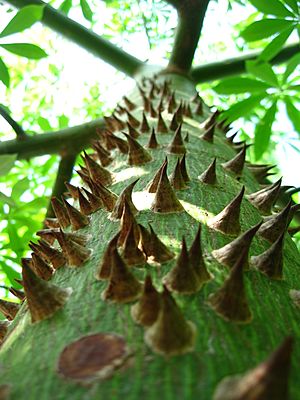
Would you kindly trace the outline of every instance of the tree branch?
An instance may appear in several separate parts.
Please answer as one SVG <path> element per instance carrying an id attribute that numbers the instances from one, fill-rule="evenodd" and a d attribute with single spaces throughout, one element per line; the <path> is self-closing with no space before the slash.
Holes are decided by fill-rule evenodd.
<path id="1" fill-rule="evenodd" d="M 15 132 L 17 136 L 18 140 L 22 140 L 26 139 L 27 135 L 23 129 L 9 114 L 5 109 L 5 108 L 0 105 L 0 114 L 8 123 L 13 129 Z"/>
<path id="2" fill-rule="evenodd" d="M 143 64 L 143 62 L 122 50 L 107 40 L 103 38 L 74 21 L 41 0 L 4 0 L 8 3 L 18 8 L 33 4 L 38 5 L 45 5 L 42 21 L 42 23 L 93 54 L 113 66 L 117 69 L 132 77 Z"/>
<path id="3" fill-rule="evenodd" d="M 60 198 L 66 190 L 65 181 L 70 182 L 73 172 L 74 165 L 76 160 L 77 154 L 68 154 L 61 157 L 59 164 L 55 182 L 53 187 L 52 192 L 51 198 L 54 197 Z M 51 202 L 50 201 L 47 209 L 46 218 L 53 218 L 55 215 L 52 208 Z"/>
<path id="4" fill-rule="evenodd" d="M 219 79 L 231 75 L 237 75 L 242 73 L 246 71 L 246 61 L 255 60 L 259 56 L 261 52 L 253 52 L 253 53 L 230 59 L 226 59 L 220 62 L 206 64 L 193 68 L 190 75 L 195 82 L 200 83 L 206 82 Z M 270 62 L 275 65 L 282 63 L 290 59 L 294 55 L 299 53 L 300 48 L 298 44 L 287 46 L 276 55 Z"/>
<path id="5" fill-rule="evenodd" d="M 186 0 L 182 1 L 174 0 L 169 0 L 167 1 L 177 9 L 178 17 L 178 24 L 174 43 L 171 55 L 167 69 L 169 71 L 177 72 L 187 74 L 190 70 L 201 32 L 207 7 L 210 0 Z"/>
<path id="6" fill-rule="evenodd" d="M 34 136 L 28 136 L 25 141 L 20 141 L 16 139 L 2 142 L 0 142 L 0 155 L 5 154 L 18 154 L 18 159 L 26 159 L 47 154 L 60 154 L 64 155 L 69 154 L 76 154 L 89 145 L 91 139 L 97 137 L 96 132 L 96 128 L 103 128 L 105 124 L 102 119 L 96 119 L 96 120 L 80 125 L 64 129 L 54 132 L 41 133 Z"/>

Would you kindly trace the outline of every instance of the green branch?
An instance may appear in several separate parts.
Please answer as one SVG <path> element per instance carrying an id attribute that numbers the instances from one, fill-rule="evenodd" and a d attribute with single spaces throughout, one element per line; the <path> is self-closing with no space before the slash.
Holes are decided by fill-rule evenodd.
<path id="1" fill-rule="evenodd" d="M 26 134 L 22 127 L 14 120 L 6 110 L 5 108 L 0 105 L 0 115 L 5 119 L 15 132 L 17 136 L 18 140 L 22 140 L 26 139 L 27 135 Z"/>
<path id="2" fill-rule="evenodd" d="M 0 155 L 5 154 L 18 154 L 18 159 L 26 159 L 47 154 L 76 154 L 89 145 L 91 139 L 97 137 L 96 132 L 96 128 L 104 128 L 104 123 L 102 119 L 98 119 L 78 126 L 71 127 L 54 132 L 41 133 L 34 136 L 28 136 L 25 140 L 21 141 L 17 139 L 1 142 L 0 143 Z"/>
<path id="3" fill-rule="evenodd" d="M 195 82 L 200 83 L 206 82 L 219 79 L 231 75 L 236 75 L 241 74 L 246 71 L 246 62 L 250 60 L 255 60 L 259 56 L 261 52 L 255 52 L 255 53 L 244 55 L 240 57 L 230 59 L 226 59 L 222 61 L 218 62 L 201 65 L 197 67 L 193 68 L 190 75 Z M 290 59 L 294 55 L 298 53 L 300 49 L 299 44 L 295 44 L 287 46 L 275 57 L 271 61 L 272 64 L 279 64 L 284 62 Z"/>
<path id="4" fill-rule="evenodd" d="M 166 0 L 177 9 L 178 17 L 178 24 L 174 43 L 167 70 L 182 73 L 188 73 L 191 67 L 203 25 L 204 18 L 206 13 L 207 7 L 210 0 L 188 0 L 190 1 Z"/>
<path id="5" fill-rule="evenodd" d="M 41 21 L 42 23 L 93 54 L 113 66 L 117 69 L 132 77 L 135 73 L 143 64 L 143 62 L 115 46 L 107 40 L 103 38 L 76 22 L 69 18 L 65 15 L 41 0 L 6 0 L 6 2 L 18 8 L 33 4 L 38 5 L 45 5 L 43 17 Z"/>

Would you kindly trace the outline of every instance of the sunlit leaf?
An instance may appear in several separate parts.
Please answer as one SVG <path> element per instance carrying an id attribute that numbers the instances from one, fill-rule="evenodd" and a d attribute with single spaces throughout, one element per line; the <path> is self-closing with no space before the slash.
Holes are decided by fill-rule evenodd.
<path id="1" fill-rule="evenodd" d="M 69 118 L 65 115 L 63 114 L 58 117 L 59 127 L 60 129 L 68 127 L 69 122 Z"/>
<path id="2" fill-rule="evenodd" d="M 283 83 L 287 81 L 288 77 L 294 72 L 296 67 L 299 66 L 300 62 L 300 54 L 296 54 L 288 61 L 285 71 L 282 77 L 282 79 Z"/>
<path id="3" fill-rule="evenodd" d="M 67 16 L 72 6 L 72 0 L 64 0 L 61 4 L 58 9 L 62 12 L 66 14 Z"/>
<path id="4" fill-rule="evenodd" d="M 4 194 L 5 193 L 0 192 L 0 202 L 6 204 L 7 204 L 13 207 L 17 205 L 16 204 L 12 198 Z"/>
<path id="5" fill-rule="evenodd" d="M 88 0 L 80 0 L 80 4 L 82 11 L 83 14 L 85 18 L 86 19 L 91 22 L 92 22 L 93 18 L 93 13 L 87 1 Z"/>
<path id="6" fill-rule="evenodd" d="M 285 103 L 286 109 L 288 116 L 292 123 L 295 130 L 300 134 L 300 110 L 297 109 L 291 100 L 287 97 L 285 97 Z"/>
<path id="7" fill-rule="evenodd" d="M 248 98 L 237 103 L 230 107 L 229 109 L 222 113 L 222 119 L 226 120 L 228 123 L 233 121 L 241 117 L 245 117 L 249 115 L 255 107 L 259 105 L 262 99 L 266 97 L 268 95 L 266 94 L 255 94 L 257 95 L 252 95 L 248 97 Z"/>
<path id="8" fill-rule="evenodd" d="M 4 272 L 8 279 L 10 283 L 10 284 L 15 286 L 15 279 L 16 279 L 20 278 L 20 274 L 12 268 L 12 267 L 5 263 L 5 257 L 3 261 L 2 259 L 0 262 L 0 270 L 2 270 Z"/>
<path id="9" fill-rule="evenodd" d="M 10 78 L 8 69 L 4 62 L 3 61 L 1 57 L 0 58 L 0 79 L 6 87 L 9 87 L 10 82 Z"/>
<path id="10" fill-rule="evenodd" d="M 10 52 L 17 55 L 25 57 L 31 59 L 40 59 L 46 57 L 47 57 L 47 53 L 42 49 L 38 46 L 32 44 L 26 43 L 11 43 L 9 44 L 0 44 L 1 47 Z"/>
<path id="11" fill-rule="evenodd" d="M 246 64 L 246 68 L 248 72 L 260 79 L 266 82 L 272 86 L 278 86 L 278 81 L 277 77 L 272 68 L 270 64 L 263 62 L 251 61 L 247 61 Z"/>
<path id="12" fill-rule="evenodd" d="M 17 158 L 17 154 L 9 154 L 5 155 L 1 155 L 0 158 L 0 176 L 6 175 L 13 167 Z"/>
<path id="13" fill-rule="evenodd" d="M 48 131 L 52 129 L 50 124 L 48 120 L 48 119 L 45 118 L 41 116 L 39 116 L 37 120 L 38 123 L 40 127 L 43 131 Z"/>
<path id="14" fill-rule="evenodd" d="M 23 193 L 28 189 L 30 182 L 28 178 L 26 177 L 16 182 L 12 189 L 11 196 L 12 197 L 14 201 L 19 201 L 20 198 Z"/>
<path id="15" fill-rule="evenodd" d="M 260 55 L 258 59 L 266 61 L 268 61 L 274 58 L 280 51 L 281 50 L 293 31 L 294 30 L 294 26 L 292 26 L 282 32 L 273 39 L 265 48 Z"/>
<path id="16" fill-rule="evenodd" d="M 295 13 L 299 15 L 299 11 L 298 0 L 284 0 L 284 3 L 288 5 Z"/>
<path id="17" fill-rule="evenodd" d="M 294 13 L 290 12 L 279 0 L 249 0 L 251 4 L 252 4 L 260 11 L 265 14 L 275 15 L 276 16 L 283 17 L 294 16 Z"/>
<path id="18" fill-rule="evenodd" d="M 250 25 L 243 31 L 242 31 L 241 35 L 245 40 L 250 42 L 267 38 L 292 26 L 294 23 L 290 21 L 283 19 L 277 19 L 265 19 L 255 22 Z"/>
<path id="19" fill-rule="evenodd" d="M 257 124 L 255 129 L 254 148 L 254 153 L 257 161 L 264 153 L 267 149 L 269 144 L 272 132 L 272 127 L 275 117 L 277 109 L 277 102 L 274 102 L 270 108 L 268 108 L 263 118 Z"/>
<path id="20" fill-rule="evenodd" d="M 45 5 L 30 5 L 22 8 L 10 21 L 0 34 L 0 37 L 4 37 L 15 33 L 23 31 L 31 26 L 42 18 Z"/>
<path id="21" fill-rule="evenodd" d="M 215 86 L 214 89 L 217 93 L 224 94 L 252 93 L 263 92 L 267 89 L 271 87 L 270 85 L 264 82 L 249 78 L 243 78 L 238 77 L 234 78 L 227 78 L 223 79 L 220 83 Z"/>

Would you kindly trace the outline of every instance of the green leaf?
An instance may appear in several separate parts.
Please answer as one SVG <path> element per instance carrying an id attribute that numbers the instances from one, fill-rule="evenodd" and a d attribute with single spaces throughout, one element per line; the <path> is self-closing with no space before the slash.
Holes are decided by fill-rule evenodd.
<path id="1" fill-rule="evenodd" d="M 260 104 L 261 100 L 266 97 L 267 94 L 257 94 L 251 96 L 246 99 L 239 102 L 230 107 L 229 109 L 222 113 L 222 119 L 227 121 L 229 123 L 241 117 L 245 117 L 252 112 L 253 109 Z"/>
<path id="2" fill-rule="evenodd" d="M 7 204 L 12 207 L 15 207 L 16 205 L 16 204 L 11 197 L 8 196 L 1 192 L 0 193 L 0 202 L 6 204 Z"/>
<path id="3" fill-rule="evenodd" d="M 17 55 L 25 57 L 31 59 L 40 59 L 46 57 L 47 57 L 47 53 L 38 46 L 32 44 L 24 43 L 12 43 L 8 44 L 0 44 L 0 46 L 8 51 Z"/>
<path id="4" fill-rule="evenodd" d="M 87 20 L 91 22 L 93 21 L 93 13 L 87 1 L 85 0 L 80 0 L 80 4 L 82 11 L 83 15 L 85 18 Z"/>
<path id="5" fill-rule="evenodd" d="M 6 87 L 9 87 L 10 82 L 10 78 L 8 69 L 6 65 L 3 61 L 1 57 L 0 58 L 0 79 Z"/>
<path id="6" fill-rule="evenodd" d="M 0 264 L 0 270 L 2 270 L 5 274 L 9 280 L 12 286 L 13 285 L 14 287 L 15 283 L 15 278 L 20 278 L 20 274 L 12 268 L 12 267 L 5 263 L 5 259 L 3 262 L 1 259 Z M 8 256 L 7 258 L 9 258 Z"/>
<path id="7" fill-rule="evenodd" d="M 300 54 L 296 54 L 288 61 L 285 71 L 282 77 L 282 81 L 283 83 L 287 82 L 288 77 L 293 73 L 295 69 L 300 63 Z"/>
<path id="8" fill-rule="evenodd" d="M 294 30 L 294 26 L 292 26 L 282 32 L 278 35 L 267 45 L 258 58 L 260 60 L 269 61 L 278 54 L 289 37 L 293 31 Z"/>
<path id="9" fill-rule="evenodd" d="M 242 31 L 241 35 L 245 40 L 250 42 L 263 39 L 269 37 L 290 27 L 295 22 L 282 19 L 262 19 L 264 20 L 257 21 L 248 26 L 244 31 Z"/>
<path id="10" fill-rule="evenodd" d="M 266 89 L 270 88 L 270 85 L 264 82 L 249 78 L 235 77 L 237 78 L 228 78 L 224 79 L 218 84 L 213 88 L 216 92 L 221 94 L 246 93 L 264 92 Z"/>
<path id="11" fill-rule="evenodd" d="M 37 120 L 38 123 L 41 129 L 45 131 L 49 131 L 52 130 L 51 126 L 48 120 L 48 119 L 45 118 L 41 116 L 39 116 Z"/>
<path id="12" fill-rule="evenodd" d="M 258 124 L 256 125 L 254 143 L 254 149 L 255 159 L 258 160 L 263 154 L 267 150 L 270 140 L 272 132 L 272 126 L 275 119 L 277 108 L 277 102 L 275 101 L 272 105 L 266 112 L 264 116 Z"/>
<path id="13" fill-rule="evenodd" d="M 30 180 L 26 177 L 17 182 L 13 187 L 12 189 L 11 196 L 15 202 L 19 201 L 20 198 L 23 193 L 29 188 Z"/>
<path id="14" fill-rule="evenodd" d="M 258 78 L 269 84 L 269 85 L 277 87 L 278 85 L 278 81 L 277 77 L 272 68 L 270 64 L 263 62 L 251 61 L 247 61 L 246 64 L 246 70 L 251 74 L 252 74 Z"/>
<path id="15" fill-rule="evenodd" d="M 288 5 L 297 15 L 299 15 L 299 11 L 298 2 L 297 0 L 284 0 L 284 3 Z"/>
<path id="16" fill-rule="evenodd" d="M 42 18 L 45 5 L 30 5 L 22 8 L 10 21 L 0 34 L 0 37 L 4 37 L 18 32 L 21 32 L 30 27 L 36 22 Z"/>
<path id="17" fill-rule="evenodd" d="M 290 12 L 279 0 L 249 0 L 251 4 L 264 14 L 269 14 L 281 17 L 294 16 L 294 13 Z"/>
<path id="18" fill-rule="evenodd" d="M 66 14 L 67 16 L 72 6 L 72 0 L 64 0 L 61 4 L 58 9 L 62 12 Z"/>
<path id="19" fill-rule="evenodd" d="M 65 115 L 63 114 L 59 116 L 58 117 L 59 127 L 60 129 L 68 127 L 69 122 L 69 118 Z"/>
<path id="20" fill-rule="evenodd" d="M 285 97 L 285 103 L 286 109 L 288 116 L 292 123 L 295 130 L 296 131 L 300 134 L 300 110 L 297 109 L 290 99 L 291 98 Z"/>
<path id="21" fill-rule="evenodd" d="M 0 158 L 0 176 L 6 175 L 13 167 L 17 158 L 17 154 L 9 154 L 5 155 L 1 155 Z"/>

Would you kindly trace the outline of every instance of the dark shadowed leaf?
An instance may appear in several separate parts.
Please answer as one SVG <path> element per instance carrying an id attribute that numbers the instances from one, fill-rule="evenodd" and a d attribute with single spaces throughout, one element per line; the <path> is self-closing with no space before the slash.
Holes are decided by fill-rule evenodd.
<path id="1" fill-rule="evenodd" d="M 254 145 L 254 152 L 256 160 L 260 158 L 267 149 L 269 144 L 272 131 L 272 125 L 274 121 L 277 109 L 277 102 L 274 102 L 270 108 L 266 112 L 263 118 L 259 122 L 256 126 L 255 132 Z"/>
<path id="2" fill-rule="evenodd" d="M 93 13 L 87 1 L 88 0 L 80 0 L 80 4 L 82 11 L 83 14 L 85 18 L 86 19 L 91 22 L 92 22 L 93 18 Z"/>
<path id="3" fill-rule="evenodd" d="M 228 78 L 224 79 L 218 84 L 214 88 L 215 91 L 221 94 L 227 94 L 248 93 L 263 92 L 267 89 L 271 87 L 269 84 L 254 79 L 248 78 L 241 78 L 238 77 L 234 78 Z"/>
<path id="4" fill-rule="evenodd" d="M 284 0 L 284 3 L 289 6 L 291 10 L 293 10 L 298 16 L 299 14 L 299 10 L 298 1 L 296 0 Z"/>
<path id="5" fill-rule="evenodd" d="M 42 49 L 38 46 L 32 44 L 24 43 L 11 43 L 9 44 L 0 44 L 1 47 L 10 52 L 17 55 L 25 57 L 31 59 L 40 59 L 46 57 L 47 57 L 47 53 Z"/>
<path id="6" fill-rule="evenodd" d="M 286 68 L 282 78 L 283 83 L 287 81 L 288 77 L 294 72 L 296 67 L 300 64 L 300 54 L 296 54 L 289 60 L 286 66 Z"/>
<path id="7" fill-rule="evenodd" d="M 17 154 L 8 154 L 6 155 L 1 155 L 0 158 L 0 176 L 6 175 L 11 170 L 14 165 L 17 158 Z"/>
<path id="8" fill-rule="evenodd" d="M 262 99 L 266 97 L 267 96 L 266 92 L 265 94 L 258 94 L 249 96 L 248 98 L 239 102 L 235 104 L 229 109 L 222 113 L 222 119 L 226 120 L 228 123 L 233 121 L 241 117 L 245 117 L 249 115 L 255 107 L 259 105 Z"/>
<path id="9" fill-rule="evenodd" d="M 248 72 L 252 74 L 256 77 L 266 82 L 270 85 L 275 87 L 278 86 L 278 81 L 277 77 L 272 68 L 270 64 L 263 62 L 251 61 L 247 61 L 246 64 L 246 68 Z"/>
<path id="10" fill-rule="evenodd" d="M 10 79 L 9 72 L 7 67 L 3 61 L 1 57 L 0 58 L 0 79 L 6 87 L 9 87 Z"/>
<path id="11" fill-rule="evenodd" d="M 295 130 L 300 134 L 300 110 L 297 109 L 291 100 L 287 97 L 285 97 L 285 103 L 286 109 L 288 116 L 292 123 Z"/>
<path id="12" fill-rule="evenodd" d="M 293 13 L 286 8 L 279 0 L 249 0 L 258 10 L 265 14 L 268 14 L 277 16 L 281 17 L 294 16 L 294 13 Z"/>
<path id="13" fill-rule="evenodd" d="M 266 47 L 262 52 L 259 57 L 260 60 L 268 61 L 270 60 L 278 54 L 289 37 L 293 31 L 294 30 L 294 26 L 292 26 L 282 32 L 273 39 Z"/>
<path id="14" fill-rule="evenodd" d="M 241 35 L 245 40 L 250 42 L 267 38 L 292 26 L 293 22 L 287 20 L 281 19 L 277 19 L 265 19 L 255 22 L 250 25 L 243 31 L 242 31 Z"/>
<path id="15" fill-rule="evenodd" d="M 45 5 L 30 5 L 22 8 L 10 21 L 0 34 L 0 37 L 4 37 L 15 33 L 20 32 L 32 26 L 36 22 L 42 18 Z"/>

